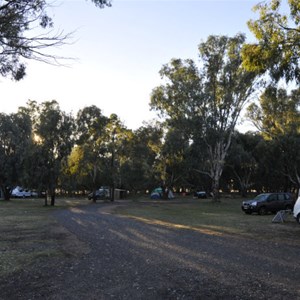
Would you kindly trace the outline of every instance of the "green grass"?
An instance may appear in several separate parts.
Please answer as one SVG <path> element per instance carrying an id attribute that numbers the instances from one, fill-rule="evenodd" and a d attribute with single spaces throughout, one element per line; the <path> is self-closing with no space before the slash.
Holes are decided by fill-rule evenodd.
<path id="1" fill-rule="evenodd" d="M 209 199 L 190 199 L 182 198 L 175 201 L 158 201 L 136 205 L 126 206 L 118 208 L 115 212 L 132 218 L 136 218 L 149 223 L 159 223 L 168 226 L 178 227 L 201 231 L 212 234 L 219 235 L 228 234 L 243 237 L 270 239 L 295 240 L 300 243 L 300 227 L 290 214 L 285 223 L 272 223 L 273 214 L 262 216 L 256 214 L 248 215 L 244 214 L 241 209 L 242 199 L 221 199 L 221 202 L 214 203 Z"/>

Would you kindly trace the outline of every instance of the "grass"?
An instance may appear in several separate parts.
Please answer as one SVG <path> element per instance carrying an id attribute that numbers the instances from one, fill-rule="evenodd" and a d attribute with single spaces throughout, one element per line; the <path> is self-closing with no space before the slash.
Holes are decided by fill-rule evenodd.
<path id="1" fill-rule="evenodd" d="M 9 201 L 0 200 L 0 226 L 1 230 L 0 241 L 0 277 L 8 275 L 18 271 L 27 266 L 41 259 L 52 257 L 59 257 L 66 255 L 60 241 L 67 235 L 51 216 L 51 211 L 75 205 L 86 204 L 86 200 L 84 201 L 67 199 L 63 200 L 58 200 L 55 207 L 44 207 L 44 199 L 13 199 Z"/>
<path id="2" fill-rule="evenodd" d="M 294 240 L 299 243 L 300 241 L 300 227 L 293 218 L 291 214 L 287 216 L 286 222 L 282 223 L 271 223 L 275 215 L 271 214 L 262 216 L 256 214 L 248 215 L 244 214 L 241 209 L 241 205 L 242 199 L 221 199 L 222 202 L 214 203 L 209 199 L 192 199 L 182 198 L 175 201 L 157 201 L 142 205 L 135 205 L 120 207 L 115 212 L 120 214 L 146 222 L 151 223 L 163 224 L 169 226 L 185 228 L 193 230 L 204 231 L 217 235 L 228 234 L 243 237 L 260 238 L 267 239 Z"/>
<path id="3" fill-rule="evenodd" d="M 208 199 L 195 199 L 184 197 L 169 201 L 155 201 L 140 197 L 142 198 L 126 201 L 127 205 L 115 205 L 113 212 L 144 222 L 170 227 L 198 231 L 204 234 L 217 235 L 228 235 L 239 238 L 240 237 L 271 240 L 281 243 L 286 243 L 299 246 L 300 240 L 300 227 L 290 215 L 285 223 L 272 223 L 273 215 L 260 216 L 256 214 L 246 215 L 240 209 L 242 199 L 224 199 L 219 203 L 213 203 Z M 0 278 L 11 274 L 39 261 L 52 258 L 58 258 L 62 260 L 73 255 L 81 255 L 80 249 L 87 251 L 84 245 L 57 223 L 51 215 L 52 211 L 90 203 L 85 199 L 57 199 L 55 207 L 44 207 L 44 199 L 13 199 L 9 201 L 0 201 Z"/>

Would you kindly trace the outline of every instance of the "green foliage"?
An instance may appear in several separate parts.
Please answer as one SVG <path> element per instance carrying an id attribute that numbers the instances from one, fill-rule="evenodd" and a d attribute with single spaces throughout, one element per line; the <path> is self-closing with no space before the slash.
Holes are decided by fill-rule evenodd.
<path id="1" fill-rule="evenodd" d="M 244 67 L 259 74 L 268 73 L 276 81 L 283 78 L 287 81 L 297 80 L 299 83 L 300 79 L 299 58 L 300 50 L 299 44 L 300 38 L 300 8 L 298 0 L 288 0 L 288 10 L 286 13 L 282 8 L 285 1 L 280 0 L 262 1 L 254 7 L 254 11 L 259 12 L 259 18 L 256 20 L 251 20 L 247 23 L 249 28 L 255 36 L 258 42 L 254 44 L 248 44 L 244 46 L 242 53 Z"/>
<path id="2" fill-rule="evenodd" d="M 162 128 L 157 125 L 159 124 L 146 124 L 135 131 L 133 133 L 123 149 L 125 151 L 124 156 L 126 159 L 122 165 L 120 171 L 123 185 L 128 188 L 134 191 L 142 190 L 146 190 L 151 187 L 157 182 L 160 182 L 160 178 L 155 167 L 155 163 L 158 155 L 159 155 L 162 144 Z"/>
<path id="3" fill-rule="evenodd" d="M 23 181 L 27 171 L 22 168 L 28 152 L 31 140 L 31 123 L 29 118 L 25 115 L 20 113 L 18 114 L 12 114 L 8 115 L 1 113 L 0 116 L 0 167 L 1 171 L 0 176 L 0 187 L 4 193 L 5 200 L 9 199 L 12 187 L 18 183 Z"/>
<path id="4" fill-rule="evenodd" d="M 52 101 L 44 102 L 39 105 L 34 101 L 29 101 L 26 107 L 22 107 L 19 111 L 30 118 L 32 126 L 32 141 L 34 144 L 28 157 L 28 162 L 27 166 L 31 164 L 28 170 L 35 179 L 31 181 L 36 183 L 39 190 L 47 190 L 51 197 L 51 205 L 54 205 L 55 201 L 55 191 L 58 184 L 58 180 L 61 170 L 61 164 L 67 157 L 71 151 L 74 141 L 74 121 L 71 115 L 68 115 L 60 109 L 59 104 L 54 100 Z"/>
<path id="5" fill-rule="evenodd" d="M 253 103 L 248 107 L 248 116 L 266 139 L 273 139 L 281 135 L 288 135 L 300 132 L 300 114 L 298 108 L 300 103 L 299 100 L 299 94 L 300 90 L 298 89 L 292 90 L 289 94 L 284 88 L 277 88 L 274 86 L 268 86 L 260 97 L 259 104 Z"/>
<path id="6" fill-rule="evenodd" d="M 95 106 L 89 106 L 81 110 L 77 113 L 76 122 L 77 126 L 76 131 L 76 145 L 68 159 L 64 169 L 64 172 L 74 178 L 76 182 L 76 188 L 93 190 L 100 185 L 101 179 L 105 178 L 104 159 L 106 151 L 106 144 L 103 142 L 106 138 L 106 131 L 105 129 L 108 123 L 108 118 L 102 115 L 101 110 Z"/>
<path id="7" fill-rule="evenodd" d="M 259 130 L 261 134 L 267 141 L 265 144 L 266 147 L 262 150 L 263 154 L 261 157 L 259 167 L 267 173 L 263 175 L 261 181 L 266 186 L 272 186 L 274 191 L 278 186 L 285 190 L 290 190 L 291 186 L 300 187 L 300 179 L 299 175 L 300 163 L 298 159 L 299 155 L 298 151 L 299 147 L 300 119 L 299 108 L 299 89 L 295 89 L 288 93 L 286 89 L 276 87 L 271 85 L 267 87 L 263 94 L 261 95 L 259 103 L 252 103 L 248 109 L 248 116 Z M 268 178 L 270 182 L 265 182 L 264 178 Z"/>
<path id="8" fill-rule="evenodd" d="M 211 36 L 204 42 L 199 45 L 200 61 L 199 69 L 192 60 L 173 59 L 169 65 L 164 65 L 160 72 L 166 83 L 154 89 L 151 98 L 151 108 L 156 110 L 163 116 L 167 118 L 167 122 L 171 127 L 183 132 L 186 140 L 196 144 L 200 139 L 206 147 L 205 155 L 200 155 L 203 159 L 198 160 L 204 162 L 199 166 L 194 167 L 211 178 L 214 194 L 217 195 L 218 187 L 228 149 L 230 145 L 232 134 L 243 106 L 249 99 L 253 91 L 254 86 L 255 74 L 247 71 L 241 66 L 242 62 L 240 52 L 245 39 L 244 35 L 239 34 L 232 38 L 224 36 Z"/>
<path id="9" fill-rule="evenodd" d="M 245 197 L 250 189 L 256 189 L 256 180 L 258 171 L 259 163 L 259 159 L 264 156 L 258 150 L 260 143 L 263 142 L 262 136 L 257 133 L 252 133 L 250 132 L 243 134 L 235 132 L 231 146 L 228 155 L 226 162 L 225 169 L 226 173 L 223 180 L 227 180 L 227 184 L 231 185 L 230 188 L 239 190 L 241 195 Z"/>

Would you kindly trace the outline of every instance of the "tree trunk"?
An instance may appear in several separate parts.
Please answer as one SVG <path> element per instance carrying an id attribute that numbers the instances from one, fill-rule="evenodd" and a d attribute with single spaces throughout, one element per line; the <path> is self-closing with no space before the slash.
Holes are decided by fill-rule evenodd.
<path id="1" fill-rule="evenodd" d="M 48 206 L 48 191 L 47 190 L 45 194 L 45 198 L 44 201 L 45 199 L 44 206 Z"/>
<path id="2" fill-rule="evenodd" d="M 220 176 L 219 178 L 218 174 L 215 174 L 213 178 L 212 179 L 212 191 L 213 199 L 212 197 L 213 202 L 218 202 L 220 201 L 219 192 L 219 184 Z"/>
<path id="3" fill-rule="evenodd" d="M 9 201 L 11 196 L 11 189 L 6 187 L 2 185 L 2 190 L 4 198 L 5 201 Z"/>
<path id="4" fill-rule="evenodd" d="M 51 206 L 54 206 L 55 204 L 55 194 L 54 192 L 51 196 Z"/>
<path id="5" fill-rule="evenodd" d="M 55 188 L 52 188 L 51 186 L 50 191 L 50 199 L 51 197 L 50 205 L 53 206 L 55 205 Z"/>
<path id="6" fill-rule="evenodd" d="M 224 165 L 224 161 L 226 154 L 225 149 L 223 149 L 223 147 L 222 142 L 217 142 L 213 151 L 211 151 L 212 166 L 211 168 L 212 188 L 213 201 L 218 202 L 220 201 L 219 192 L 219 184 L 220 180 L 223 170 Z"/>
<path id="7" fill-rule="evenodd" d="M 111 202 L 114 202 L 115 198 L 115 194 L 114 196 L 115 192 L 115 188 L 113 183 L 112 185 L 111 192 Z"/>

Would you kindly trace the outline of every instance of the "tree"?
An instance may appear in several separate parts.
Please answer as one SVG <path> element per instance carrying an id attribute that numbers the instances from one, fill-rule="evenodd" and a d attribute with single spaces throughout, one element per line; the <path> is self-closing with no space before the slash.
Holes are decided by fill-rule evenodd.
<path id="1" fill-rule="evenodd" d="M 269 145 L 270 145 L 277 149 L 276 158 L 276 163 L 273 163 L 273 169 L 277 165 L 277 170 L 286 178 L 287 178 L 298 187 L 300 187 L 300 166 L 298 157 L 300 126 L 300 114 L 298 108 L 300 103 L 299 100 L 299 89 L 292 90 L 289 94 L 285 89 L 269 86 L 261 96 L 259 103 L 250 105 L 248 109 L 248 116 L 259 130 L 262 135 L 265 139 L 270 141 Z M 288 185 L 286 182 L 284 189 L 288 190 Z"/>
<path id="2" fill-rule="evenodd" d="M 53 48 L 65 44 L 71 37 L 71 33 L 65 34 L 62 32 L 53 32 L 53 28 L 54 24 L 52 19 L 47 13 L 47 9 L 49 5 L 46 0 L 0 0 L 0 75 L 5 77 L 10 75 L 14 80 L 20 80 L 25 76 L 26 66 L 23 60 L 32 59 L 49 63 L 57 64 L 60 57 L 47 53 L 44 49 Z M 96 6 L 101 8 L 112 5 L 110 0 L 91 0 Z M 40 28 L 45 33 L 40 33 L 36 28 Z M 33 35 L 34 28 L 36 30 Z"/>
<path id="3" fill-rule="evenodd" d="M 257 133 L 253 133 L 249 132 L 244 134 L 238 133 L 240 132 L 235 132 L 226 163 L 226 167 L 232 176 L 229 181 L 237 182 L 236 186 L 237 186 L 242 196 L 246 197 L 248 189 L 254 187 L 256 178 L 258 163 L 258 156 L 262 156 L 263 154 L 258 155 L 257 148 L 262 139 L 262 137 Z"/>
<path id="4" fill-rule="evenodd" d="M 290 184 L 299 191 L 300 187 L 300 133 L 296 133 L 292 135 L 288 135 L 280 136 L 276 143 L 276 147 L 281 150 L 280 157 L 276 157 L 282 162 L 282 168 L 280 169 L 281 173 L 290 183 L 289 185 L 287 182 L 284 188 L 286 191 L 290 189 Z"/>
<path id="5" fill-rule="evenodd" d="M 156 159 L 161 148 L 162 129 L 159 123 L 148 123 L 135 130 L 132 134 L 126 141 L 126 143 L 122 145 L 126 155 L 123 156 L 123 162 L 120 170 L 123 184 L 126 188 L 136 192 L 142 190 L 146 191 L 148 189 L 154 186 L 154 183 L 158 181 L 156 170 L 154 166 Z"/>
<path id="6" fill-rule="evenodd" d="M 201 64 L 199 70 L 192 60 L 173 59 L 169 65 L 165 65 L 160 72 L 166 83 L 154 89 L 151 98 L 151 107 L 168 117 L 168 121 L 185 129 L 185 132 L 193 142 L 202 141 L 207 153 L 205 167 L 200 165 L 198 171 L 209 176 L 212 182 L 212 190 L 215 201 L 218 197 L 219 183 L 234 129 L 242 109 L 254 91 L 255 74 L 244 70 L 241 66 L 242 62 L 240 52 L 245 39 L 244 35 L 239 34 L 232 38 L 224 36 L 210 36 L 206 42 L 200 44 L 199 48 Z"/>
<path id="7" fill-rule="evenodd" d="M 74 142 L 74 121 L 72 116 L 67 114 L 61 110 L 58 103 L 54 100 L 44 102 L 39 105 L 34 101 L 28 101 L 27 106 L 19 108 L 19 111 L 27 115 L 31 118 L 32 126 L 33 140 L 36 146 L 36 150 L 38 154 L 37 159 L 32 162 L 36 167 L 36 172 L 40 177 L 41 182 L 44 182 L 47 193 L 51 198 L 51 205 L 55 206 L 55 192 L 58 185 L 58 181 L 61 170 L 62 161 L 66 159 L 70 153 Z"/>
<path id="8" fill-rule="evenodd" d="M 299 58 L 300 56 L 300 6 L 298 0 L 288 0 L 288 6 L 289 10 L 286 14 L 281 11 L 282 5 L 286 1 L 278 0 L 271 0 L 269 1 L 263 1 L 254 7 L 254 11 L 259 12 L 259 19 L 255 20 L 251 20 L 247 23 L 249 28 L 255 36 L 258 42 L 244 45 L 242 53 L 243 61 L 243 65 L 250 71 L 254 71 L 260 74 L 268 73 L 276 82 L 281 78 L 285 79 L 287 82 L 295 79 L 299 84 L 300 80 Z"/>
<path id="9" fill-rule="evenodd" d="M 111 191 L 112 200 L 114 200 L 114 187 L 121 185 L 120 169 L 123 162 L 123 158 L 124 154 L 122 152 L 123 146 L 126 141 L 127 137 L 131 133 L 121 123 L 117 115 L 113 114 L 108 118 L 102 115 L 101 110 L 95 106 L 89 106 L 78 112 L 76 120 L 77 126 L 77 144 L 69 158 L 68 168 L 72 175 L 77 175 L 83 179 L 89 189 L 93 190 L 94 195 L 100 184 L 111 186 L 112 192 Z"/>
<path id="10" fill-rule="evenodd" d="M 189 152 L 189 141 L 184 131 L 177 127 L 168 127 L 163 140 L 163 142 L 159 154 L 156 161 L 156 167 L 160 170 L 161 178 L 162 185 L 167 188 L 172 188 L 176 185 L 177 186 L 184 186 L 185 182 L 184 178 L 188 176 L 188 171 L 187 156 Z"/>
<path id="11" fill-rule="evenodd" d="M 31 123 L 29 118 L 25 115 L 20 113 L 7 115 L 2 113 L 0 115 L 0 170 L 1 168 L 0 177 L 0 187 L 3 191 L 5 200 L 9 200 L 12 189 L 14 186 L 23 182 L 26 175 L 26 169 L 24 169 L 24 162 L 27 156 L 29 147 L 31 143 Z"/>
<path id="12" fill-rule="evenodd" d="M 128 154 L 126 152 L 126 145 L 131 137 L 133 133 L 125 127 L 120 120 L 116 114 L 111 114 L 106 128 L 106 138 L 103 142 L 106 150 L 106 154 L 105 156 L 108 160 L 108 177 L 110 182 L 111 190 L 111 201 L 114 201 L 115 193 L 115 187 L 122 187 L 123 181 L 121 170 L 127 159 Z"/>
<path id="13" fill-rule="evenodd" d="M 77 126 L 76 133 L 76 145 L 73 149 L 71 155 L 68 160 L 68 168 L 72 175 L 78 179 L 78 183 L 82 185 L 86 189 L 92 190 L 95 195 L 96 190 L 107 175 L 104 171 L 104 159 L 106 150 L 103 147 L 102 143 L 105 138 L 106 132 L 105 128 L 106 128 L 108 122 L 108 118 L 104 116 L 99 108 L 93 105 L 84 108 L 77 113 L 76 122 Z M 95 201 L 95 197 L 94 197 L 93 201 Z"/>
<path id="14" fill-rule="evenodd" d="M 259 103 L 252 103 L 247 109 L 247 116 L 266 139 L 273 139 L 281 135 L 300 133 L 300 114 L 298 110 L 300 102 L 300 89 L 293 90 L 289 93 L 284 89 L 270 85 L 265 90 L 260 97 Z"/>

